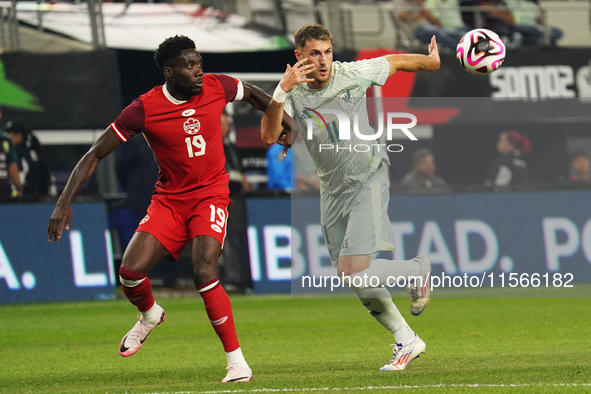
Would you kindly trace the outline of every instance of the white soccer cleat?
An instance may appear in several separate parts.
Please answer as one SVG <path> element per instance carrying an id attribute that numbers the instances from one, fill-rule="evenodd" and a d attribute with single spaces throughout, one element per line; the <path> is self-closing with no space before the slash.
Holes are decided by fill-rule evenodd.
<path id="1" fill-rule="evenodd" d="M 407 288 L 411 296 L 411 311 L 412 315 L 417 316 L 421 314 L 426 307 L 430 299 L 431 290 L 429 285 L 430 279 L 431 265 L 432 261 L 426 255 L 420 255 L 412 259 L 420 264 L 420 274 L 421 280 L 414 279 L 409 281 Z"/>
<path id="2" fill-rule="evenodd" d="M 253 379 L 253 375 L 251 370 L 249 367 L 242 364 L 233 364 L 226 368 L 228 372 L 225 378 L 221 381 L 222 383 L 241 382 L 247 382 Z"/>
<path id="3" fill-rule="evenodd" d="M 379 369 L 383 371 L 395 371 L 404 370 L 411 362 L 420 357 L 420 353 L 425 353 L 426 344 L 417 336 L 413 342 L 405 346 L 399 343 L 394 344 L 393 358 L 389 363 Z"/>
<path id="4" fill-rule="evenodd" d="M 148 336 L 155 328 L 165 320 L 165 312 L 162 307 L 158 306 L 161 310 L 161 315 L 159 321 L 156 323 L 149 323 L 144 321 L 139 317 L 138 321 L 134 326 L 123 338 L 120 345 L 120 351 L 121 356 L 126 357 L 130 356 L 140 350 Z"/>

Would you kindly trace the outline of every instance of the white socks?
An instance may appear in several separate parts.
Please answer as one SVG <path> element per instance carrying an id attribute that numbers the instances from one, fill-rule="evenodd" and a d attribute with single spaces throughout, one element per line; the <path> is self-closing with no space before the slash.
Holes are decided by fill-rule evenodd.
<path id="1" fill-rule="evenodd" d="M 374 318 L 390 332 L 393 334 L 396 342 L 406 345 L 412 342 L 416 339 L 416 335 L 406 322 L 394 304 L 388 290 L 383 286 L 387 286 L 388 276 L 393 278 L 415 276 L 420 275 L 420 264 L 413 260 L 393 260 L 377 259 L 371 261 L 370 266 L 364 270 L 355 274 L 349 276 L 352 278 L 356 276 L 364 277 L 366 274 L 368 278 L 365 282 L 369 286 L 370 281 L 368 277 L 376 277 L 380 280 L 377 287 L 358 287 L 351 286 L 352 290 Z M 390 279 L 391 284 L 397 280 Z M 370 282 L 376 284 L 375 280 Z"/>
<path id="2" fill-rule="evenodd" d="M 383 288 L 366 288 L 362 289 L 353 287 L 351 289 L 353 290 L 361 302 L 368 310 L 373 317 L 389 331 L 393 333 L 399 330 L 406 322 L 392 301 L 391 296 L 387 289 Z"/>
<path id="3" fill-rule="evenodd" d="M 411 343 L 415 340 L 417 336 L 415 332 L 410 328 L 408 324 L 405 323 L 399 330 L 393 333 L 396 342 L 402 344 L 403 346 L 407 345 Z"/>
<path id="4" fill-rule="evenodd" d="M 247 367 L 248 367 L 248 365 L 243 355 L 240 346 L 239 348 L 231 352 L 226 352 L 227 360 L 227 365 L 229 366 L 235 364 L 241 364 Z"/>
<path id="5" fill-rule="evenodd" d="M 155 302 L 153 306 L 148 310 L 143 312 L 141 312 L 140 311 L 142 320 L 149 323 L 154 324 L 159 322 L 161 315 L 161 308 L 159 308 L 159 305 Z"/>
<path id="6" fill-rule="evenodd" d="M 352 289 L 358 297 L 361 302 L 368 310 L 372 316 L 394 336 L 396 342 L 405 345 L 415 341 L 416 335 L 406 322 L 394 304 L 387 289 L 383 288 L 369 288 L 361 289 L 352 287 Z"/>

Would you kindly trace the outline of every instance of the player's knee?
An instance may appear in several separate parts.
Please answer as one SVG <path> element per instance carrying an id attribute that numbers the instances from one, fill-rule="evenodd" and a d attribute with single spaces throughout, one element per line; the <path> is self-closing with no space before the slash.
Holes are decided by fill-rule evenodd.
<path id="1" fill-rule="evenodd" d="M 123 268 L 124 268 L 131 271 L 137 272 L 137 267 L 135 267 L 133 263 L 133 259 L 126 258 L 125 253 L 121 262 L 120 269 Z"/>
<path id="2" fill-rule="evenodd" d="M 337 275 L 340 277 L 352 277 L 356 274 L 366 268 L 363 266 L 359 266 L 351 260 L 339 260 L 337 268 Z"/>
<path id="3" fill-rule="evenodd" d="M 217 276 L 216 269 L 216 260 L 208 259 L 201 257 L 194 260 L 193 263 L 193 279 L 196 285 L 199 285 L 213 279 Z"/>
<path id="4" fill-rule="evenodd" d="M 139 256 L 133 253 L 129 253 L 125 252 L 123 256 L 121 264 L 121 268 L 123 268 L 133 272 L 140 273 L 148 273 L 151 269 L 154 264 L 149 258 L 145 258 L 145 256 Z"/>
<path id="5" fill-rule="evenodd" d="M 126 287 L 135 287 L 139 285 L 147 279 L 147 273 L 137 272 L 121 266 L 119 270 L 119 279 L 121 284 Z"/>
<path id="6" fill-rule="evenodd" d="M 371 260 L 369 256 L 341 256 L 338 261 L 337 270 L 338 276 L 352 277 L 368 268 L 370 265 Z"/>

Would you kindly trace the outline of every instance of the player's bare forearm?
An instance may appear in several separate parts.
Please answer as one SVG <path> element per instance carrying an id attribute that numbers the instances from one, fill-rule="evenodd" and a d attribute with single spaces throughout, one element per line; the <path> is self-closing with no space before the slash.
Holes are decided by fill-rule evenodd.
<path id="1" fill-rule="evenodd" d="M 267 109 L 271 100 L 271 96 L 269 95 L 263 90 L 257 86 L 251 84 L 243 81 L 244 89 L 244 100 L 253 106 L 254 108 L 263 112 Z"/>
<path id="2" fill-rule="evenodd" d="M 281 127 L 285 130 L 291 131 L 293 133 L 292 134 L 296 132 L 297 131 L 297 127 L 296 126 L 289 115 L 284 111 L 283 111 L 281 123 Z M 295 138 L 295 134 L 294 134 L 294 138 Z"/>
<path id="3" fill-rule="evenodd" d="M 53 239 L 57 243 L 61 237 L 64 228 L 68 229 L 73 216 L 71 204 L 75 196 L 86 181 L 93 175 L 101 160 L 115 149 L 121 142 L 109 126 L 101 135 L 86 154 L 82 158 L 77 164 L 72 172 L 51 216 L 47 231 L 50 243 Z"/>
<path id="4" fill-rule="evenodd" d="M 435 58 L 426 55 L 418 54 L 396 54 L 386 56 L 390 64 L 390 72 L 389 76 L 391 76 L 397 71 L 418 72 L 422 71 L 433 72 L 438 70 L 440 65 L 439 57 Z"/>
<path id="5" fill-rule="evenodd" d="M 308 58 L 302 58 L 292 66 L 287 65 L 283 77 L 274 93 L 274 99 L 279 93 L 279 98 L 271 100 L 262 120 L 261 129 L 262 140 L 269 144 L 276 142 L 282 134 L 283 130 L 288 130 L 292 131 L 291 119 L 288 114 L 284 112 L 283 107 L 284 107 L 285 95 L 301 83 L 313 82 L 315 80 L 306 75 L 316 70 L 316 66 L 312 64 L 305 64 Z M 295 140 L 295 136 L 291 136 L 291 140 Z M 285 157 L 286 151 L 283 152 Z"/>
<path id="6" fill-rule="evenodd" d="M 68 230 L 73 216 L 71 205 L 73 199 L 83 184 L 94 172 L 100 161 L 99 159 L 95 157 L 92 151 L 87 152 L 77 164 L 70 176 L 64 190 L 60 196 L 49 221 L 47 232 L 49 236 L 48 242 L 55 241 L 56 243 L 60 240 L 64 228 Z"/>
<path id="7" fill-rule="evenodd" d="M 267 110 L 272 99 L 267 93 L 258 87 L 243 81 L 245 88 L 245 95 L 246 101 L 250 103 L 253 107 L 263 112 Z M 283 117 L 281 123 L 284 129 L 291 130 L 291 119 L 287 113 L 283 113 Z"/>
<path id="8" fill-rule="evenodd" d="M 268 144 L 271 144 L 277 141 L 283 130 L 282 126 L 284 114 L 283 103 L 279 103 L 274 100 L 272 100 L 264 114 L 261 123 L 261 136 L 263 141 Z"/>
<path id="9" fill-rule="evenodd" d="M 69 178 L 65 188 L 57 202 L 62 203 L 70 204 L 77 193 L 85 182 L 93 175 L 101 160 L 113 151 L 121 142 L 117 137 L 109 126 L 101 135 L 89 150 L 76 165 Z"/>
<path id="10" fill-rule="evenodd" d="M 58 204 L 70 204 L 75 196 L 82 186 L 94 173 L 100 161 L 93 153 L 89 151 L 83 157 L 77 164 L 70 175 L 70 176 L 64 189 L 58 200 Z"/>
<path id="11" fill-rule="evenodd" d="M 390 69 L 389 76 L 391 76 L 397 71 L 418 72 L 423 71 L 430 72 L 434 72 L 438 70 L 440 66 L 440 59 L 435 36 L 433 36 L 428 48 L 429 53 L 428 55 L 418 54 L 398 54 L 386 55 L 385 58 L 389 61 Z"/>

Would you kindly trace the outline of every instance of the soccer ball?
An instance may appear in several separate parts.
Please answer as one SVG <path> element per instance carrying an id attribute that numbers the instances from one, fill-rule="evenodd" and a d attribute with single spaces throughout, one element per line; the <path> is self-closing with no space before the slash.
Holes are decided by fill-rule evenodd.
<path id="1" fill-rule="evenodd" d="M 494 71 L 500 67 L 505 59 L 506 49 L 505 45 L 499 36 L 493 31 L 486 29 L 474 29 L 465 34 L 460 40 L 457 46 L 456 52 L 457 58 L 465 70 L 476 75 L 488 74 Z"/>

